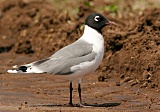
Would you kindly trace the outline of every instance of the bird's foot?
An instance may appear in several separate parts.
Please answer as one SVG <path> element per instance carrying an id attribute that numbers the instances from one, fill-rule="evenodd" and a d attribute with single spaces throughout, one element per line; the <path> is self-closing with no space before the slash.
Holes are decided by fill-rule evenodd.
<path id="1" fill-rule="evenodd" d="M 68 105 L 73 107 L 75 105 L 73 103 L 69 102 Z"/>
<path id="2" fill-rule="evenodd" d="M 93 106 L 85 105 L 81 103 L 80 105 L 79 103 L 79 107 L 83 107 L 88 108 Z"/>
<path id="3" fill-rule="evenodd" d="M 85 105 L 81 103 L 79 104 L 74 104 L 70 102 L 69 101 L 68 106 L 75 107 L 86 107 L 84 108 L 88 107 L 92 107 L 94 106 Z"/>

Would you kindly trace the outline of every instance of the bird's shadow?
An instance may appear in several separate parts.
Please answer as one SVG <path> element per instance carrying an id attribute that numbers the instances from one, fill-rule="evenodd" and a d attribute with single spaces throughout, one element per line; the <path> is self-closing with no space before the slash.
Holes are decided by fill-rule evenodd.
<path id="1" fill-rule="evenodd" d="M 57 104 L 36 104 L 38 105 L 34 104 L 36 105 L 28 105 L 31 107 L 82 107 L 78 104 L 75 104 L 71 106 L 72 105 L 66 104 L 61 104 L 63 105 Z M 84 103 L 84 105 L 83 103 L 84 107 L 111 107 L 118 106 L 122 103 L 108 103 L 96 104 L 98 103 L 92 104 Z"/>
<path id="2" fill-rule="evenodd" d="M 111 107 L 118 106 L 122 103 L 117 103 L 113 102 L 115 103 L 107 103 L 97 104 L 99 103 L 93 104 L 89 104 L 85 103 L 84 105 L 86 106 L 97 107 Z"/>

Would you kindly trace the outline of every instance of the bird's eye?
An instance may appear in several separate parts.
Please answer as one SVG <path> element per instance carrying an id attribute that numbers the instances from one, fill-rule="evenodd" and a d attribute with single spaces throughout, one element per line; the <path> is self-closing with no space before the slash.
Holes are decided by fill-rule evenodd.
<path id="1" fill-rule="evenodd" d="M 96 21 L 100 21 L 100 17 L 99 16 L 95 16 L 94 20 Z"/>

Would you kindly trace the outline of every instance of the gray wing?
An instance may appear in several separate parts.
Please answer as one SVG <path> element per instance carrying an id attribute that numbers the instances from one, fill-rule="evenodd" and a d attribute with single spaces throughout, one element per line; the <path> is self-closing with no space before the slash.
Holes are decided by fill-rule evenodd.
<path id="1" fill-rule="evenodd" d="M 36 62 L 34 64 L 35 67 L 40 70 L 51 74 L 56 74 L 67 75 L 72 73 L 76 71 L 71 71 L 70 68 L 81 63 L 88 61 L 88 62 L 94 60 L 96 55 L 96 53 L 94 52 L 92 52 L 93 46 L 92 44 L 89 44 L 83 41 L 79 41 L 77 42 L 76 42 L 63 48 L 51 56 L 50 58 Z"/>
<path id="2" fill-rule="evenodd" d="M 77 41 L 61 49 L 54 54 L 50 57 L 51 59 L 60 58 L 67 59 L 77 57 L 84 55 L 86 55 L 92 52 L 93 48 L 93 45 L 81 40 L 80 40 L 78 41 Z"/>

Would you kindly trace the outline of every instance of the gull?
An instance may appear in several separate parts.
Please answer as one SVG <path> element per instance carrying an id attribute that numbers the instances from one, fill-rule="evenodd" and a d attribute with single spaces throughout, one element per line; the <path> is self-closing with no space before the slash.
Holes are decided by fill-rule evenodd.
<path id="1" fill-rule="evenodd" d="M 82 102 L 81 91 L 81 79 L 85 76 L 92 73 L 93 72 L 97 69 L 101 62 L 103 58 L 104 52 L 104 39 L 102 33 L 102 28 L 106 26 L 111 24 L 116 25 L 115 23 L 110 21 L 107 19 L 102 15 L 98 13 L 91 13 L 85 20 L 84 32 L 83 34 L 78 40 L 71 44 L 66 46 L 53 54 L 49 57 L 45 59 L 37 61 L 31 63 L 18 66 L 13 66 L 14 70 L 9 70 L 6 72 L 11 73 L 19 73 L 26 74 L 43 73 L 52 74 L 53 77 L 59 81 L 63 80 L 71 82 L 70 83 L 70 98 L 69 105 L 73 106 L 72 99 L 72 93 L 73 89 L 72 86 L 72 82 L 74 81 L 78 82 L 78 91 L 80 103 L 80 106 L 83 106 Z"/>

